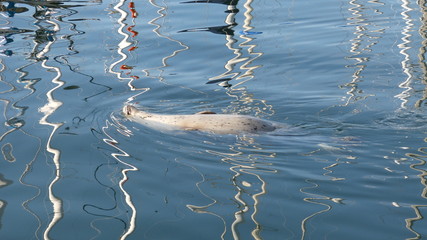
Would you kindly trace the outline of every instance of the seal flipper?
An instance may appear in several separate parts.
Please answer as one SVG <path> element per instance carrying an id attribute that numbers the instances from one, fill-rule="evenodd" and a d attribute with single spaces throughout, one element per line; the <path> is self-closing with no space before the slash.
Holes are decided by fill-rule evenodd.
<path id="1" fill-rule="evenodd" d="M 215 112 L 207 111 L 203 111 L 196 113 L 197 114 L 217 114 Z"/>

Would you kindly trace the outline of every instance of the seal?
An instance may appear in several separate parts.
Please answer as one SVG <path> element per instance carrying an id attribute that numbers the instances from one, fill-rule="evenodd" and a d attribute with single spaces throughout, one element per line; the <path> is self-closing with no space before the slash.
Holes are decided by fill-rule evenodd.
<path id="1" fill-rule="evenodd" d="M 209 132 L 216 134 L 229 134 L 254 133 L 271 132 L 284 127 L 282 124 L 250 116 L 233 114 L 218 114 L 206 111 L 190 115 L 176 115 L 156 114 L 143 111 L 131 105 L 127 105 L 123 107 L 123 115 L 130 120 L 153 128 L 168 129 Z"/>

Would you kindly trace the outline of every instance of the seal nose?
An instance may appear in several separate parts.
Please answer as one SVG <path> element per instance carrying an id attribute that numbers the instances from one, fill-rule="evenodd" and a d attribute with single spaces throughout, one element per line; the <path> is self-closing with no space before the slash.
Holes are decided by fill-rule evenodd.
<path id="1" fill-rule="evenodd" d="M 129 116 L 131 113 L 132 107 L 128 105 L 127 105 L 123 107 L 123 113 L 127 116 Z"/>

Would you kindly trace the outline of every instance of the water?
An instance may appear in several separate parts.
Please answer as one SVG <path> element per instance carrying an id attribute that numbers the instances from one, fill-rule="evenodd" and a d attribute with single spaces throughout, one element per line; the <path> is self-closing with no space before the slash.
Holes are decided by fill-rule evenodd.
<path id="1" fill-rule="evenodd" d="M 426 46 L 425 1 L 241 1 L 63 1 L 18 1 L 2 2 L 0 28 L 0 87 L 3 115 L 0 130 L 0 239 L 423 239 L 427 237 L 426 130 Z M 191 131 L 159 131 L 125 120 L 119 112 L 126 103 L 136 104 L 148 111 L 169 114 L 188 114 L 207 110 L 216 112 L 245 114 L 288 124 L 292 130 L 276 134 L 242 135 L 216 135 Z"/>

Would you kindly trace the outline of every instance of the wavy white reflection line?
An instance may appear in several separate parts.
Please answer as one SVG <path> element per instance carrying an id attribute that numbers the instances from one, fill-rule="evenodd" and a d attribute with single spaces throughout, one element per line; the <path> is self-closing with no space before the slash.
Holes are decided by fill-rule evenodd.
<path id="1" fill-rule="evenodd" d="M 164 71 L 163 69 L 169 66 L 167 62 L 170 59 L 176 56 L 181 52 L 185 51 L 190 48 L 182 42 L 164 34 L 160 31 L 163 26 L 157 22 L 161 19 L 163 19 L 163 23 L 167 21 L 165 19 L 167 15 L 167 6 L 163 6 L 156 4 L 154 0 L 149 0 L 150 4 L 156 8 L 158 8 L 157 12 L 158 16 L 149 21 L 147 23 L 156 27 L 152 30 L 158 37 L 166 39 L 171 42 L 177 43 L 181 48 L 174 50 L 168 55 L 162 58 L 162 65 L 157 67 L 143 69 L 142 72 L 148 77 L 158 79 L 162 83 L 169 86 L 174 85 L 165 81 L 163 75 Z M 190 88 L 185 86 L 175 85 L 177 87 L 192 91 L 197 93 L 204 94 L 204 92 Z M 152 70 L 156 70 L 159 72 L 157 76 L 151 76 Z"/>
<path id="2" fill-rule="evenodd" d="M 11 89 L 6 91 L 0 92 L 0 94 L 11 91 L 13 91 L 15 87 L 14 86 L 10 84 L 5 81 L 3 81 L 3 78 L 0 74 L 0 82 L 5 83 L 5 84 L 10 86 L 11 88 Z M 16 130 L 16 128 L 12 128 L 6 131 L 1 135 L 0 136 L 0 141 L 2 141 L 6 135 L 7 135 L 12 132 Z M 0 73 L 4 71 L 6 68 L 2 61 L 1 57 L 0 59 Z M 0 99 L 0 101 L 4 102 L 6 106 L 10 103 L 10 101 L 5 99 Z M 3 113 L 5 119 L 7 119 L 6 112 L 6 108 L 5 106 Z"/>
<path id="3" fill-rule="evenodd" d="M 232 51 L 234 55 L 234 57 L 229 60 L 225 63 L 224 67 L 226 71 L 217 76 L 215 76 L 208 79 L 210 80 L 214 80 L 226 78 L 234 78 L 238 76 L 239 72 L 234 71 L 235 69 L 235 65 L 243 61 L 245 61 L 249 58 L 242 58 L 242 50 L 243 49 L 234 47 L 234 44 L 238 41 L 233 37 L 235 36 L 231 35 L 226 34 L 225 38 L 226 42 L 225 45 L 228 49 Z M 235 11 L 236 6 L 234 5 L 228 5 L 228 9 L 231 10 L 227 16 L 225 22 L 227 25 L 232 26 L 237 25 L 235 18 L 236 15 L 238 11 Z"/>
<path id="4" fill-rule="evenodd" d="M 130 35 L 124 32 L 124 28 L 126 27 L 126 23 L 123 22 L 127 19 L 127 18 L 129 14 L 121 8 L 125 4 L 126 0 L 120 0 L 114 7 L 113 9 L 120 13 L 120 17 L 116 20 L 120 27 L 117 30 L 118 33 L 123 36 L 123 38 L 118 45 L 117 53 L 121 56 L 121 58 L 115 62 L 111 64 L 108 70 L 111 73 L 117 75 L 117 78 L 120 79 L 125 80 L 129 80 L 128 86 L 132 89 L 130 90 L 135 90 L 134 86 L 131 83 L 133 79 L 131 77 L 123 78 L 121 72 L 117 72 L 113 70 L 114 67 L 128 58 L 128 56 L 122 51 L 127 47 L 131 46 L 131 42 L 127 40 L 130 38 Z"/>
<path id="5" fill-rule="evenodd" d="M 331 197 L 324 195 L 317 194 L 309 192 L 305 190 L 312 189 L 318 189 L 320 186 L 312 180 L 306 178 L 305 182 L 310 184 L 313 186 L 304 187 L 300 189 L 300 192 L 313 196 L 311 197 L 305 197 L 303 200 L 306 202 L 326 207 L 324 209 L 317 211 L 304 218 L 301 222 L 301 240 L 305 239 L 307 231 L 307 222 L 315 217 L 315 216 L 326 213 L 332 209 L 332 204 L 324 203 L 319 201 L 324 200 L 328 200 L 333 202 L 341 204 L 344 199 L 335 197 Z M 331 173 L 333 173 L 333 168 L 339 165 L 339 162 L 335 162 L 330 165 L 323 168 L 326 172 L 321 175 L 330 177 L 330 181 L 335 181 L 344 180 L 344 178 L 330 176 Z M 336 160 L 339 161 L 339 159 Z"/>
<path id="6" fill-rule="evenodd" d="M 168 66 L 167 61 L 168 59 L 172 58 L 182 51 L 186 51 L 190 48 L 182 42 L 165 35 L 160 32 L 162 25 L 157 23 L 157 21 L 167 16 L 168 15 L 164 13 L 167 9 L 167 7 L 159 6 L 161 5 L 156 4 L 154 0 L 149 0 L 150 4 L 155 7 L 159 9 L 157 13 L 159 16 L 149 21 L 148 24 L 156 26 L 154 27 L 156 28 L 152 30 L 156 35 L 162 38 L 164 38 L 172 42 L 178 43 L 182 48 L 177 50 L 174 50 L 171 54 L 167 56 L 162 58 L 162 65 L 164 65 L 158 69 L 163 68 Z M 149 69 L 146 69 L 143 71 L 148 72 Z"/>
<path id="7" fill-rule="evenodd" d="M 233 198 L 241 207 L 239 210 L 234 212 L 234 221 L 232 222 L 230 227 L 233 239 L 241 239 L 238 229 L 239 225 L 245 222 L 244 216 L 249 212 L 253 212 L 250 215 L 250 219 L 255 226 L 250 233 L 253 239 L 260 240 L 262 239 L 261 234 L 262 226 L 256 218 L 257 214 L 259 213 L 260 197 L 267 193 L 267 182 L 262 177 L 261 173 L 277 173 L 277 170 L 266 166 L 271 166 L 272 162 L 260 161 L 259 159 L 275 158 L 276 154 L 275 153 L 265 154 L 245 154 L 245 150 L 253 151 L 254 150 L 262 150 L 262 148 L 255 143 L 255 139 L 248 137 L 243 137 L 238 139 L 242 142 L 229 146 L 231 153 L 219 152 L 210 150 L 206 150 L 207 153 L 221 157 L 221 161 L 225 162 L 231 165 L 228 169 L 233 173 L 232 182 L 233 186 L 236 188 L 236 192 Z M 260 183 L 260 189 L 254 193 L 250 194 L 243 188 L 239 184 L 239 182 L 246 182 L 241 179 L 246 175 L 256 176 Z M 253 205 L 243 198 L 249 195 L 253 202 Z M 242 185 L 246 187 L 251 187 L 250 182 L 249 185 Z"/>
<path id="8" fill-rule="evenodd" d="M 50 239 L 49 234 L 55 225 L 63 217 L 62 202 L 60 198 L 56 197 L 53 191 L 53 188 L 56 182 L 58 182 L 61 176 L 60 162 L 60 158 L 61 154 L 60 150 L 51 147 L 51 142 L 54 135 L 58 129 L 64 123 L 51 123 L 46 119 L 55 112 L 63 103 L 53 98 L 53 92 L 57 89 L 64 85 L 63 81 L 59 80 L 62 75 L 60 68 L 47 65 L 47 59 L 42 61 L 42 67 L 49 70 L 52 70 L 58 74 L 52 79 L 52 83 L 56 84 L 56 86 L 49 90 L 46 94 L 48 102 L 42 107 L 38 110 L 45 115 L 39 120 L 40 125 L 45 125 L 53 127 L 53 129 L 48 138 L 46 145 L 46 149 L 48 152 L 53 154 L 53 161 L 55 168 L 55 177 L 50 183 L 48 187 L 49 195 L 49 200 L 51 201 L 53 208 L 53 215 L 52 219 L 49 223 L 44 233 L 44 239 Z M 37 53 L 38 57 L 42 57 L 46 53 L 50 51 L 50 47 L 56 41 L 52 41 L 47 43 L 46 47 L 38 55 Z M 56 26 L 58 25 L 53 22 L 49 22 Z"/>
<path id="9" fill-rule="evenodd" d="M 229 169 L 236 174 L 233 177 L 233 184 L 236 188 L 237 192 L 234 198 L 237 201 L 243 206 L 246 206 L 240 210 L 235 212 L 235 221 L 231 224 L 231 229 L 234 239 L 238 239 L 240 238 L 238 234 L 237 227 L 243 220 L 243 214 L 249 211 L 249 205 L 242 199 L 242 195 L 245 191 L 236 182 L 241 173 L 249 174 L 255 176 L 261 183 L 260 191 L 256 193 L 252 194 L 253 206 L 253 211 L 250 217 L 255 226 L 255 227 L 251 232 L 252 237 L 256 240 L 260 240 L 263 238 L 260 236 L 261 230 L 261 224 L 256 220 L 256 216 L 258 213 L 258 207 L 260 203 L 260 199 L 259 198 L 267 193 L 266 189 L 267 183 L 262 179 L 261 175 L 255 172 L 263 172 L 276 173 L 277 171 L 273 169 L 267 169 L 259 168 L 256 166 L 251 166 L 257 164 L 256 161 L 252 161 L 252 164 L 248 165 L 242 165 L 238 164 L 229 168 Z"/>
<path id="10" fill-rule="evenodd" d="M 128 178 L 127 173 L 130 171 L 136 171 L 139 169 L 134 166 L 121 160 L 120 157 L 129 157 L 129 155 L 123 150 L 118 147 L 118 142 L 111 136 L 107 133 L 107 129 L 114 126 L 115 123 L 119 123 L 112 113 L 110 116 L 113 122 L 112 124 L 106 119 L 105 125 L 102 129 L 103 133 L 108 137 L 102 140 L 108 145 L 119 151 L 119 153 L 112 153 L 111 156 L 118 162 L 130 168 L 122 169 L 122 177 L 118 184 L 121 192 L 122 192 L 126 203 L 131 210 L 131 217 L 129 221 L 129 228 L 125 230 L 123 234 L 119 239 L 125 239 L 134 232 L 135 228 L 136 219 L 137 213 L 136 209 L 132 201 L 131 195 L 125 190 L 124 185 Z M 124 32 L 126 25 L 125 21 L 129 15 L 127 12 L 122 9 L 126 1 L 127 0 L 121 0 L 114 6 L 114 10 L 120 13 L 120 17 L 116 20 L 120 27 L 116 30 L 123 38 L 118 45 L 117 53 L 122 57 L 115 62 L 110 65 L 108 71 L 111 73 L 116 75 L 118 79 L 128 80 L 128 84 L 127 84 L 131 91 L 141 90 L 136 88 L 132 85 L 133 78 L 129 77 L 127 78 L 123 78 L 121 72 L 117 72 L 112 69 L 128 58 L 128 56 L 124 53 L 124 49 L 130 46 L 131 42 L 128 40 L 132 37 L 130 35 Z M 148 88 L 143 89 L 143 91 L 131 97 L 126 101 L 131 102 L 136 96 L 145 92 L 149 90 Z"/>
<path id="11" fill-rule="evenodd" d="M 368 23 L 366 23 L 367 20 L 362 13 L 363 13 L 364 5 L 360 4 L 355 0 L 350 0 L 349 3 L 351 5 L 348 9 L 352 16 L 346 19 L 349 21 L 347 25 L 355 26 L 355 31 L 352 33 L 356 36 L 350 40 L 351 45 L 349 51 L 352 55 L 346 58 L 356 61 L 351 65 L 347 65 L 348 68 L 352 67 L 355 71 L 352 76 L 352 80 L 344 85 L 350 89 L 345 93 L 350 96 L 348 96 L 344 105 L 344 106 L 348 106 L 352 100 L 357 101 L 358 84 L 362 78 L 361 74 L 367 66 L 366 63 L 369 59 L 359 55 L 362 55 L 363 49 L 361 46 L 364 40 L 368 36 L 366 35 L 367 27 Z"/>
<path id="12" fill-rule="evenodd" d="M 243 221 L 243 214 L 249 211 L 249 209 L 248 205 L 241 197 L 243 190 L 243 189 L 239 187 L 237 183 L 235 182 L 237 178 L 241 175 L 238 170 L 235 170 L 235 168 L 245 167 L 241 166 L 237 165 L 238 166 L 229 167 L 230 171 L 234 172 L 235 174 L 233 177 L 233 185 L 236 187 L 237 191 L 235 196 L 234 197 L 235 200 L 245 208 L 239 210 L 234 213 L 235 219 L 232 224 L 231 226 L 231 230 L 233 237 L 234 240 L 240 239 L 237 229 L 238 224 L 242 223 Z M 258 227 L 258 222 L 254 222 L 255 223 Z"/>
<path id="13" fill-rule="evenodd" d="M 227 48 L 233 51 L 234 57 L 227 61 L 224 66 L 226 70 L 225 72 L 217 76 L 209 78 L 209 81 L 226 78 L 234 78 L 238 81 L 232 86 L 227 89 L 226 94 L 231 97 L 237 100 L 235 105 L 230 106 L 229 108 L 231 112 L 240 112 L 240 103 L 249 104 L 253 104 L 252 108 L 257 116 L 264 114 L 270 116 L 274 114 L 273 106 L 268 104 L 266 100 L 254 98 L 253 94 L 248 92 L 244 86 L 245 83 L 253 79 L 255 69 L 262 67 L 262 65 L 252 65 L 259 57 L 263 56 L 263 52 L 255 52 L 256 44 L 251 44 L 254 38 L 244 35 L 240 35 L 240 38 L 245 40 L 239 44 L 237 49 L 234 45 L 238 41 L 231 35 L 226 35 L 226 44 Z M 255 28 L 250 25 L 253 19 L 252 13 L 254 10 L 251 5 L 254 0 L 247 0 L 244 4 L 245 11 L 244 14 L 244 22 L 243 27 L 244 31 L 248 32 Z M 229 25 L 237 25 L 235 19 L 236 11 L 231 11 L 227 17 L 226 22 Z M 250 57 L 242 57 L 243 55 L 242 51 L 244 48 Z M 241 64 L 239 68 L 242 71 L 235 71 L 237 64 Z M 229 8 L 233 6 L 235 5 L 229 5 Z"/>
<path id="14" fill-rule="evenodd" d="M 416 101 L 415 106 L 415 107 L 420 108 L 427 98 L 427 65 L 426 60 L 427 36 L 426 37 L 427 29 L 427 8 L 426 4 L 427 4 L 426 0 L 421 0 L 417 3 L 419 4 L 422 16 L 420 20 L 421 24 L 421 25 L 418 30 L 418 34 L 421 36 L 422 40 L 418 55 L 418 61 L 423 73 L 421 81 L 424 85 L 423 95 L 420 99 Z"/>
<path id="15" fill-rule="evenodd" d="M 139 169 L 133 165 L 130 164 L 120 159 L 122 157 L 131 157 L 128 153 L 118 147 L 118 142 L 111 136 L 107 132 L 108 128 L 114 126 L 114 123 L 110 123 L 107 119 L 105 125 L 102 129 L 103 133 L 108 137 L 102 140 L 108 145 L 119 151 L 119 153 L 112 153 L 111 156 L 118 162 L 130 168 L 121 169 L 122 177 L 119 183 L 119 187 L 121 191 L 125 197 L 125 201 L 131 210 L 131 217 L 129 223 L 129 228 L 124 231 L 123 235 L 119 238 L 122 240 L 126 239 L 130 235 L 135 231 L 136 223 L 137 211 L 135 205 L 133 204 L 131 195 L 125 190 L 124 185 L 128 179 L 127 173 L 133 171 L 138 171 Z M 112 113 L 110 116 L 115 123 L 119 123 Z"/>
<path id="16" fill-rule="evenodd" d="M 241 69 L 246 71 L 238 77 L 236 78 L 239 79 L 247 77 L 248 77 L 248 79 L 237 84 L 234 86 L 237 86 L 253 78 L 254 76 L 254 70 L 263 66 L 259 65 L 249 66 L 251 64 L 257 59 L 263 55 L 263 53 L 261 52 L 255 52 L 254 50 L 257 45 L 249 43 L 253 41 L 253 38 L 248 35 L 242 35 L 239 37 L 246 40 L 240 44 L 238 45 L 242 47 L 247 47 L 247 52 L 252 56 L 251 58 L 247 58 L 240 68 Z M 253 1 L 254 0 L 247 0 L 244 4 L 245 11 L 244 14 L 245 17 L 243 27 L 245 32 L 248 32 L 255 28 L 251 26 L 251 22 L 253 18 L 252 13 L 254 9 L 251 5 Z"/>
<path id="17" fill-rule="evenodd" d="M 403 37 L 401 38 L 402 42 L 397 46 L 401 49 L 400 52 L 404 57 L 404 59 L 401 63 L 402 68 L 407 77 L 403 82 L 399 84 L 399 88 L 402 88 L 403 90 L 401 93 L 395 96 L 401 100 L 401 108 L 406 108 L 408 101 L 409 96 L 410 98 L 410 92 L 414 89 L 410 85 L 413 76 L 411 72 L 410 62 L 410 54 L 407 52 L 412 48 L 407 44 L 412 43 L 410 39 L 412 36 L 411 32 L 414 25 L 413 21 L 410 17 L 408 13 L 414 10 L 409 7 L 410 2 L 407 0 L 401 0 L 402 2 L 401 7 L 405 10 L 401 12 L 402 19 L 405 21 L 405 26 L 402 30 Z"/>
<path id="18" fill-rule="evenodd" d="M 254 238 L 255 239 L 262 239 L 260 235 L 261 229 L 260 225 L 256 219 L 256 216 L 258 212 L 258 206 L 260 202 L 259 197 L 266 194 L 267 193 L 266 188 L 266 182 L 262 179 L 260 175 L 254 174 L 252 174 L 256 176 L 261 183 L 261 191 L 257 193 L 253 194 L 252 198 L 254 201 L 254 210 L 251 216 L 252 221 L 255 223 L 257 223 L 256 227 L 251 233 L 251 234 Z"/>
<path id="19" fill-rule="evenodd" d="M 427 199 L 427 171 L 422 168 L 425 168 L 427 161 L 424 159 L 427 159 L 427 147 L 423 147 L 418 149 L 418 153 L 407 153 L 406 156 L 416 160 L 417 162 L 410 165 L 410 168 L 420 173 L 416 176 L 420 178 L 420 182 L 423 188 L 422 192 L 420 195 L 422 198 Z M 406 224 L 406 228 L 411 232 L 417 236 L 412 238 L 407 238 L 408 240 L 417 239 L 421 239 L 422 235 L 415 230 L 414 226 L 417 221 L 421 221 L 425 219 L 420 209 L 423 208 L 423 209 L 427 208 L 427 205 L 414 205 L 409 205 L 413 209 L 416 216 L 411 218 L 406 218 L 405 220 Z M 427 138 L 425 138 L 424 141 L 427 142 Z"/>
<path id="20" fill-rule="evenodd" d="M 112 70 L 117 66 L 128 58 L 128 54 L 124 53 L 124 49 L 128 47 L 132 44 L 129 40 L 131 38 L 130 34 L 126 33 L 124 30 L 126 25 L 125 21 L 130 14 L 122 9 L 126 1 L 127 0 L 120 0 L 114 7 L 115 10 L 120 13 L 120 17 L 116 20 L 120 27 L 116 30 L 123 38 L 119 43 L 117 47 L 117 52 L 121 57 L 110 65 L 108 71 L 111 73 L 116 75 L 118 79 L 124 80 L 128 81 L 127 85 L 131 91 L 135 91 L 139 90 L 142 91 L 130 97 L 126 102 L 131 102 L 139 95 L 144 93 L 150 89 L 148 88 L 136 88 L 133 84 L 134 79 L 131 77 L 122 77 L 122 73 Z"/>
<path id="21" fill-rule="evenodd" d="M 196 183 L 196 186 L 199 191 L 202 195 L 212 201 L 210 203 L 202 206 L 198 206 L 190 204 L 187 204 L 186 207 L 192 211 L 196 213 L 198 213 L 209 214 L 219 218 L 222 221 L 224 229 L 222 233 L 221 234 L 221 239 L 224 240 L 225 235 L 227 230 L 226 223 L 225 219 L 219 215 L 210 211 L 206 210 L 210 207 L 216 204 L 217 204 L 218 201 L 207 194 L 201 189 L 201 184 L 206 182 L 206 178 L 203 173 L 200 172 L 196 167 L 186 164 L 175 159 L 175 161 L 181 164 L 189 167 L 199 174 L 202 179 L 202 180 Z"/>
<path id="22" fill-rule="evenodd" d="M 41 195 L 41 188 L 35 185 L 28 183 L 25 182 L 25 177 L 32 171 L 33 165 L 36 161 L 37 157 L 41 151 L 42 147 L 42 140 L 38 137 L 32 135 L 22 130 L 21 130 L 23 133 L 29 136 L 33 137 L 37 139 L 39 143 L 39 146 L 32 160 L 27 164 L 25 169 L 20 178 L 19 181 L 22 185 L 33 188 L 36 190 L 36 194 L 32 197 L 26 200 L 22 203 L 22 207 L 36 219 L 37 223 L 37 228 L 34 235 L 38 240 L 38 234 L 42 227 L 42 221 L 40 217 L 33 211 L 30 209 L 29 204 L 31 202 L 37 198 Z"/>

